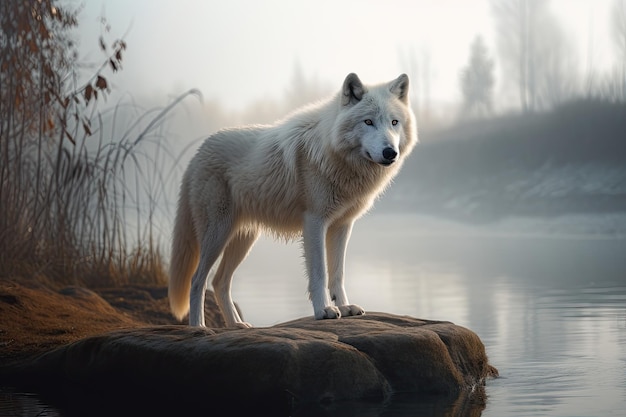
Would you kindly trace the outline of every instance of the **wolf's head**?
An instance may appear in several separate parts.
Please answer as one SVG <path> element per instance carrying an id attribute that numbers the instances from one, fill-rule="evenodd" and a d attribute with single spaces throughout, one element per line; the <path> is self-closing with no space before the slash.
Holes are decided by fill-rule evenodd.
<path id="1" fill-rule="evenodd" d="M 341 149 L 349 149 L 352 153 L 356 152 L 360 158 L 384 166 L 389 166 L 403 159 L 411 150 L 417 141 L 416 126 L 414 116 L 410 108 L 409 95 L 409 77 L 404 73 L 391 82 L 373 86 L 365 86 L 356 74 L 352 73 L 347 76 L 344 82 L 341 95 L 339 116 L 337 121 L 339 125 L 339 136 L 335 139 L 337 147 Z"/>

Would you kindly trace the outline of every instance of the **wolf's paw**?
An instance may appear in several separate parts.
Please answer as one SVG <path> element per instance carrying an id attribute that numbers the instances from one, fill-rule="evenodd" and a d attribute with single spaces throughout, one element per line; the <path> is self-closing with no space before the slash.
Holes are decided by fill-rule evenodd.
<path id="1" fill-rule="evenodd" d="M 346 305 L 340 306 L 338 307 L 342 316 L 351 316 L 364 315 L 365 313 L 364 309 L 361 306 L 352 304 L 350 305 Z"/>
<path id="2" fill-rule="evenodd" d="M 325 319 L 338 319 L 342 316 L 341 312 L 339 308 L 335 306 L 328 306 L 323 309 L 323 310 L 316 312 L 315 313 L 315 318 L 316 320 Z"/>
<path id="3" fill-rule="evenodd" d="M 243 322 L 237 322 L 231 327 L 243 329 L 248 328 L 253 328 L 253 325 L 249 324 L 251 323 Z"/>

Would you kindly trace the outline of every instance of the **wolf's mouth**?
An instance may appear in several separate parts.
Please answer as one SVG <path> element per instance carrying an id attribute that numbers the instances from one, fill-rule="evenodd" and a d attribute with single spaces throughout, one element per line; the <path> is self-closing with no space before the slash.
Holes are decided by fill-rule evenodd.
<path id="1" fill-rule="evenodd" d="M 395 162 L 395 160 L 387 160 L 377 161 L 373 159 L 371 155 L 368 151 L 364 151 L 366 156 L 370 161 L 383 166 L 389 166 Z"/>

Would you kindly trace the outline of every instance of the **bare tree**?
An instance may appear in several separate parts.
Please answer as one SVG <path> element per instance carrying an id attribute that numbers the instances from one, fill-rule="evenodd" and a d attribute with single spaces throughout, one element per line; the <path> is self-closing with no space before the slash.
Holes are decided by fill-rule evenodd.
<path id="1" fill-rule="evenodd" d="M 533 4 L 529 5 L 529 0 L 492 0 L 492 10 L 496 24 L 498 52 L 500 56 L 500 61 L 503 68 L 503 73 L 510 75 L 503 78 L 504 86 L 508 83 L 516 82 L 521 108 L 525 112 L 533 108 L 534 96 L 534 74 L 532 62 L 533 56 L 532 51 L 534 43 L 534 37 L 531 28 Z"/>
<path id="2" fill-rule="evenodd" d="M 617 75 L 616 86 L 619 91 L 619 97 L 622 101 L 626 100 L 626 0 L 614 0 L 611 12 L 611 27 L 617 58 Z"/>
<path id="3" fill-rule="evenodd" d="M 466 67 L 462 71 L 460 77 L 460 85 L 464 100 L 464 104 L 463 108 L 465 116 L 479 116 L 491 113 L 492 109 L 492 96 L 494 84 L 494 74 L 493 76 L 494 65 L 493 60 L 489 57 L 486 45 L 481 37 L 477 36 L 471 45 L 469 61 Z"/>
<path id="4" fill-rule="evenodd" d="M 294 63 L 292 76 L 285 94 L 284 100 L 285 108 L 284 112 L 288 112 L 319 99 L 324 97 L 329 91 L 328 87 L 323 85 L 317 77 L 307 77 L 300 62 L 297 59 Z M 272 117 L 272 120 L 283 115 L 279 114 Z"/>
<path id="5" fill-rule="evenodd" d="M 492 9 L 496 26 L 498 53 L 503 72 L 507 76 L 502 80 L 504 86 L 510 88 L 512 83 L 516 83 L 522 111 L 526 112 L 552 106 L 570 96 L 575 88 L 575 55 L 569 45 L 556 16 L 552 14 L 548 6 L 550 2 L 543 0 L 492 0 Z"/>
<path id="6" fill-rule="evenodd" d="M 414 48 L 409 49 L 406 53 L 399 51 L 399 60 L 402 67 L 410 76 L 412 85 L 411 90 L 411 100 L 413 108 L 422 126 L 430 122 L 432 117 L 431 108 L 430 88 L 432 81 L 433 74 L 431 62 L 431 54 L 426 44 L 421 46 L 419 56 Z"/>
<path id="7" fill-rule="evenodd" d="M 559 23 L 555 15 L 546 11 L 536 17 L 536 26 L 534 30 L 538 40 L 534 50 L 535 58 L 534 64 L 535 74 L 535 109 L 547 109 L 552 108 L 570 99 L 580 90 L 579 81 L 579 63 L 575 48 Z"/>

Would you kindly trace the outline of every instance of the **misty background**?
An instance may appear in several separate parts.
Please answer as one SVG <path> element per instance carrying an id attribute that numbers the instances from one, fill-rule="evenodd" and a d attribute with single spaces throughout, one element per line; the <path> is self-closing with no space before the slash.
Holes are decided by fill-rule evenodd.
<path id="1" fill-rule="evenodd" d="M 168 116 L 160 134 L 181 156 L 177 161 L 182 170 L 201 140 L 222 127 L 251 123 L 272 123 L 297 107 L 338 91 L 346 74 L 356 71 L 365 82 L 388 81 L 404 71 L 410 75 L 412 104 L 418 119 L 421 142 L 392 187 L 376 206 L 375 210 L 408 210 L 482 224 L 513 216 L 548 216 L 602 214 L 618 234 L 623 233 L 620 214 L 626 210 L 626 3 L 620 0 L 590 1 L 539 1 L 535 0 L 457 1 L 436 2 L 392 1 L 292 2 L 132 1 L 89 1 L 80 13 L 79 38 L 83 61 L 99 57 L 96 39 L 120 36 L 129 44 L 122 70 L 109 79 L 113 89 L 106 102 L 113 106 L 129 102 L 141 109 L 162 108 L 190 89 L 199 94 L 187 97 Z M 163 212 L 173 214 L 178 183 L 171 181 L 171 193 L 158 204 L 168 206 Z"/>
<path id="2" fill-rule="evenodd" d="M 235 1 L 91 0 L 86 2 L 9 0 L 1 4 L 1 24 L 0 179 L 0 271 L 6 276 L 41 274 L 64 282 L 166 281 L 171 231 L 182 173 L 201 141 L 221 128 L 253 123 L 272 123 L 302 105 L 338 92 L 347 73 L 356 72 L 365 83 L 386 82 L 405 72 L 411 77 L 411 102 L 418 120 L 420 142 L 389 189 L 370 214 L 408 213 L 468 225 L 482 225 L 542 233 L 626 236 L 626 0 L 497 0 L 289 2 L 277 1 Z M 438 230 L 438 222 L 426 222 L 418 228 Z"/>
<path id="3" fill-rule="evenodd" d="M 436 2 L 395 1 L 384 3 L 375 1 L 263 2 L 237 1 L 225 3 L 210 1 L 140 1 L 93 0 L 86 3 L 79 15 L 79 36 L 82 56 L 97 59 L 96 39 L 101 35 L 100 17 L 105 17 L 111 28 L 111 35 L 125 38 L 130 48 L 123 70 L 115 80 L 119 93 L 132 92 L 133 96 L 147 100 L 180 93 L 191 88 L 200 89 L 208 102 L 217 101 L 228 112 L 246 112 L 257 106 L 280 102 L 289 108 L 336 91 L 348 72 L 356 72 L 365 80 L 376 82 L 393 78 L 397 73 L 406 72 L 412 77 L 414 104 L 423 123 L 455 120 L 463 96 L 458 77 L 470 60 L 472 46 L 480 36 L 486 56 L 493 64 L 493 109 L 497 112 L 519 109 L 522 104 L 531 109 L 544 110 L 575 96 L 605 93 L 620 72 L 623 58 L 619 37 L 620 2 L 572 0 L 459 1 L 447 0 Z"/>

